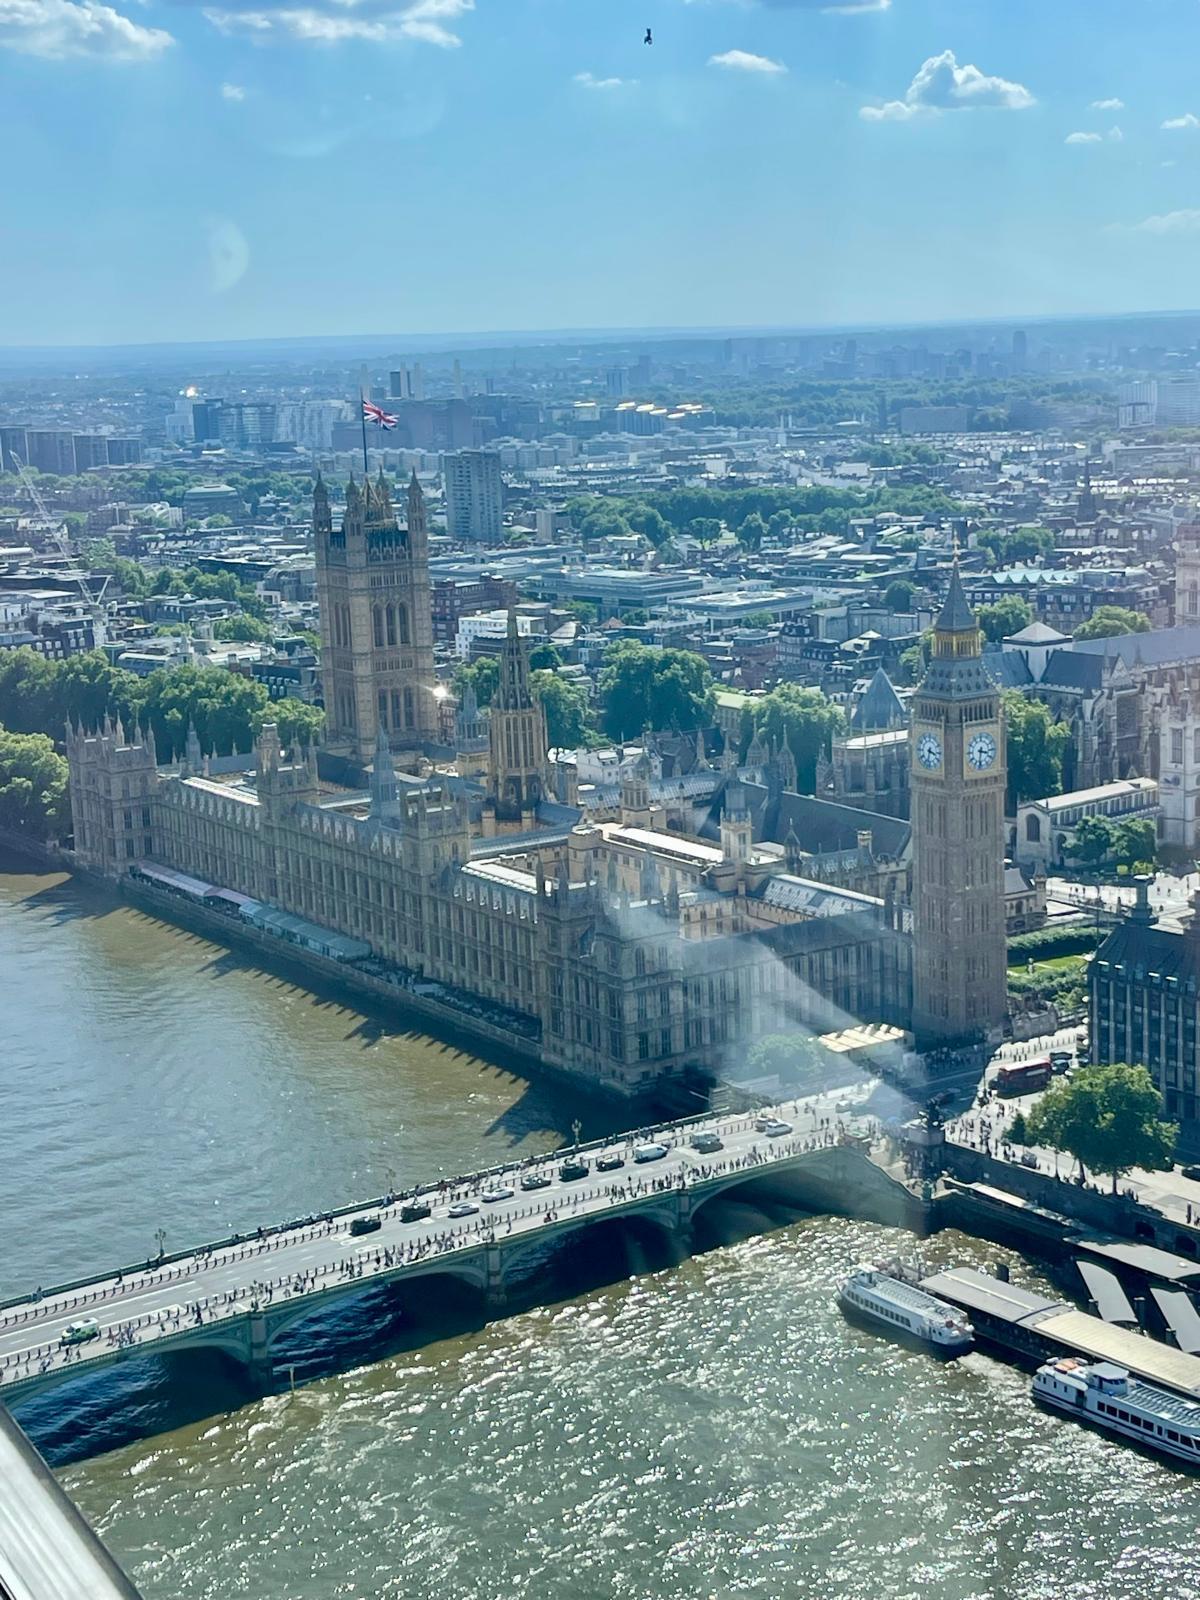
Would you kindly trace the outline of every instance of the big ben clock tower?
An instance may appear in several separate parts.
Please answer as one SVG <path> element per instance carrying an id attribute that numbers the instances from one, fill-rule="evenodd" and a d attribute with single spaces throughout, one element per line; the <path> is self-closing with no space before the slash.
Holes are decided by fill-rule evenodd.
<path id="1" fill-rule="evenodd" d="M 979 628 L 964 594 L 956 560 L 946 601 L 936 622 L 931 662 L 914 700 L 910 740 L 913 859 L 913 1030 L 922 1048 L 1000 1033 L 1006 1012 L 1006 942 L 1004 888 L 1006 762 L 1003 717 L 999 693 L 983 666 Z"/>

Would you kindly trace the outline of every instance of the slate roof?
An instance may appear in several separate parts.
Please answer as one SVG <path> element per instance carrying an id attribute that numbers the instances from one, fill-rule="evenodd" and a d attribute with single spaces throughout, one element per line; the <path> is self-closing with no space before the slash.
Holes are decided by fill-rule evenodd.
<path id="1" fill-rule="evenodd" d="M 887 731 L 907 726 L 908 719 L 904 706 L 884 669 L 879 667 L 855 706 L 850 723 L 852 731 L 856 733 Z"/>
<path id="2" fill-rule="evenodd" d="M 1142 967 L 1145 971 L 1185 982 L 1200 977 L 1200 945 L 1186 935 L 1131 920 L 1125 920 L 1112 931 L 1096 953 L 1093 964 L 1098 971 L 1103 963 L 1120 964 L 1131 970 Z"/>
<path id="3" fill-rule="evenodd" d="M 1035 620 L 1018 632 L 1007 637 L 1005 643 L 1032 645 L 1041 645 L 1070 642 L 1070 636 L 1063 633 L 1039 620 Z"/>
<path id="4" fill-rule="evenodd" d="M 753 839 L 785 844 L 789 832 L 794 832 L 802 850 L 814 855 L 834 855 L 857 851 L 859 830 L 871 830 L 874 854 L 902 858 L 910 847 L 911 831 L 910 821 L 812 796 L 802 796 L 786 791 L 773 795 L 762 784 L 744 783 L 742 787 L 751 813 Z M 724 796 L 720 796 L 702 833 L 706 837 L 719 837 L 719 819 Z"/>
<path id="5" fill-rule="evenodd" d="M 947 595 L 935 625 L 936 631 L 964 632 L 976 628 L 976 620 L 965 594 L 957 560 L 954 561 Z"/>

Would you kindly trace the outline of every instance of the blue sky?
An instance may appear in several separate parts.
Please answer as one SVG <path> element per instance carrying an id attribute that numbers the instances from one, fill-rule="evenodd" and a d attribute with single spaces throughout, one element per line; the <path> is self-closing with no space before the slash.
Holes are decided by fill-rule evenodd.
<path id="1" fill-rule="evenodd" d="M 0 344 L 152 341 L 362 332 L 895 322 L 1194 307 L 1200 304 L 1200 0 L 662 0 L 112 0 L 0 0 L 0 146 L 7 154 L 0 229 Z"/>

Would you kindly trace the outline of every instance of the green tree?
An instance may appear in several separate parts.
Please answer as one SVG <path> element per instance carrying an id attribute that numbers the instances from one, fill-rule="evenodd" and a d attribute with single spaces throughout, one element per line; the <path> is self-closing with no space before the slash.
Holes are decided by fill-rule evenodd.
<path id="1" fill-rule="evenodd" d="M 747 1061 L 752 1077 L 776 1077 L 789 1088 L 799 1087 L 806 1092 L 824 1087 L 825 1073 L 820 1048 L 811 1036 L 798 1033 L 764 1035 L 749 1048 Z"/>
<path id="2" fill-rule="evenodd" d="M 917 587 L 910 580 L 898 579 L 890 583 L 883 597 L 883 605 L 894 614 L 911 611 Z"/>
<path id="3" fill-rule="evenodd" d="M 220 668 L 199 667 L 188 665 L 154 671 L 142 683 L 143 696 L 137 709 L 140 721 L 148 720 L 154 732 L 159 760 L 168 760 L 184 751 L 189 723 L 195 725 L 203 750 L 216 749 L 219 755 L 248 751 L 269 704 L 265 686 Z"/>
<path id="4" fill-rule="evenodd" d="M 619 640 L 607 650 L 598 681 L 606 732 L 614 739 L 632 738 L 647 728 L 687 732 L 708 724 L 712 714 L 712 675 L 705 660 L 692 652 L 647 646 L 636 640 Z"/>
<path id="5" fill-rule="evenodd" d="M 833 736 L 845 726 L 845 719 L 840 709 L 818 689 L 785 683 L 754 703 L 752 710 L 754 728 L 761 738 L 776 749 L 786 741 L 796 761 L 798 792 L 808 794 L 814 792 L 818 757 L 829 752 Z M 748 741 L 744 742 L 740 753 L 744 757 Z"/>
<path id="6" fill-rule="evenodd" d="M 921 634 L 917 642 L 903 651 L 900 656 L 900 665 L 909 683 L 917 683 L 922 679 L 932 657 L 933 629 L 926 629 Z"/>
<path id="7" fill-rule="evenodd" d="M 595 623 L 598 617 L 598 608 L 594 603 L 581 600 L 573 600 L 566 603 L 565 610 L 575 617 L 580 623 L 587 624 Z"/>
<path id="8" fill-rule="evenodd" d="M 587 690 L 581 682 L 561 676 L 552 670 L 538 670 L 531 674 L 531 689 L 543 706 L 546 716 L 549 747 L 557 749 L 572 749 L 589 745 L 594 737 L 594 727 Z"/>
<path id="9" fill-rule="evenodd" d="M 472 663 L 461 665 L 456 669 L 453 680 L 454 691 L 460 702 L 468 684 L 473 688 L 478 706 L 482 709 L 490 705 L 499 681 L 499 662 L 497 658 L 484 656 Z"/>
<path id="10" fill-rule="evenodd" d="M 1109 859 L 1113 852 L 1115 843 L 1114 826 L 1105 816 L 1084 816 L 1075 828 L 1073 841 L 1067 848 L 1067 854 L 1088 866 L 1096 867 Z"/>
<path id="11" fill-rule="evenodd" d="M 1135 1166 L 1158 1170 L 1170 1162 L 1179 1128 L 1163 1120 L 1164 1101 L 1144 1066 L 1120 1063 L 1087 1067 L 1076 1072 L 1071 1079 L 1055 1082 L 1026 1117 L 1030 1143 L 1047 1145 L 1074 1156 L 1086 1170 L 1111 1175 L 1114 1194 L 1119 1176 Z"/>
<path id="12" fill-rule="evenodd" d="M 1131 818 L 1117 823 L 1112 831 L 1112 852 L 1117 864 L 1131 871 L 1140 867 L 1152 870 L 1157 854 L 1157 832 L 1153 820 L 1146 818 Z"/>
<path id="13" fill-rule="evenodd" d="M 562 666 L 562 658 L 555 646 L 546 641 L 532 646 L 529 655 L 529 663 L 531 670 L 554 670 Z"/>
<path id="14" fill-rule="evenodd" d="M 1019 802 L 1061 793 L 1064 755 L 1071 741 L 1071 730 L 1065 722 L 1056 722 L 1043 702 L 1027 699 L 1019 690 L 1008 690 L 1002 696 L 1006 727 L 1007 781 L 1007 803 L 1009 812 L 1014 813 Z"/>
<path id="15" fill-rule="evenodd" d="M 253 642 L 268 643 L 272 640 L 274 631 L 269 623 L 245 613 L 237 613 L 230 616 L 217 619 L 213 626 L 213 639 L 224 642 Z"/>
<path id="16" fill-rule="evenodd" d="M 629 513 L 627 519 L 633 530 L 641 534 L 658 549 L 671 538 L 671 526 L 659 511 L 648 505 L 641 505 Z"/>
<path id="17" fill-rule="evenodd" d="M 775 625 L 776 619 L 774 612 L 766 610 L 749 613 L 741 619 L 741 626 L 748 629 L 768 629 Z"/>
<path id="18" fill-rule="evenodd" d="M 215 513 L 204 519 L 203 526 L 210 529 L 218 529 L 232 526 L 232 519 L 227 514 L 221 513 Z"/>
<path id="19" fill-rule="evenodd" d="M 721 521 L 718 517 L 703 516 L 694 518 L 688 523 L 686 531 L 705 551 L 721 537 Z"/>
<path id="20" fill-rule="evenodd" d="M 51 739 L 43 734 L 22 734 L 0 727 L 0 826 L 27 833 L 38 839 L 56 838 L 63 830 L 68 812 L 67 791 L 67 763 L 55 750 Z"/>
<path id="21" fill-rule="evenodd" d="M 1031 606 L 1018 596 L 1012 595 L 994 603 L 981 605 L 976 612 L 977 620 L 985 638 L 990 642 L 995 643 L 1020 631 L 1032 622 L 1034 614 Z"/>
<path id="22" fill-rule="evenodd" d="M 1104 605 L 1097 608 L 1089 619 L 1074 630 L 1074 638 L 1080 640 L 1105 638 L 1134 633 L 1143 633 L 1149 631 L 1151 626 L 1149 618 L 1141 611 L 1114 605 Z"/>
<path id="23" fill-rule="evenodd" d="M 275 721 L 279 738 L 283 747 L 293 749 L 319 743 L 324 729 L 325 713 L 321 708 L 289 696 L 272 702 L 255 717 L 252 726 L 256 735 L 264 722 Z"/>
<path id="24" fill-rule="evenodd" d="M 984 529 L 977 534 L 976 543 L 990 552 L 996 566 L 1001 567 L 1032 562 L 1053 552 L 1055 544 L 1053 533 L 1048 529 L 1031 526 L 1008 532 L 997 529 Z"/>
<path id="25" fill-rule="evenodd" d="M 744 518 L 736 530 L 736 536 L 740 545 L 749 552 L 758 552 L 767 533 L 767 524 L 760 512 L 754 510 Z"/>

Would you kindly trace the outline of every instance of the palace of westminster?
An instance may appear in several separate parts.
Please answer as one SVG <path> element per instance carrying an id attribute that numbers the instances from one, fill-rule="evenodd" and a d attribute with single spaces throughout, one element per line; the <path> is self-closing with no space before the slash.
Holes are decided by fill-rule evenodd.
<path id="1" fill-rule="evenodd" d="M 746 1061 L 747 1045 L 763 1033 L 838 1031 L 860 1021 L 911 1029 L 925 1046 L 998 1032 L 1005 1010 L 1004 741 L 998 690 L 982 668 L 980 635 L 955 570 L 908 735 L 912 866 L 888 855 L 886 835 L 858 834 L 858 850 L 831 851 L 816 838 L 812 799 L 797 795 L 792 753 L 752 746 L 740 766 L 732 752 L 710 765 L 701 740 L 685 775 L 665 777 L 645 750 L 611 783 L 586 784 L 548 752 L 544 712 L 530 689 L 527 645 L 511 620 L 489 718 L 460 706 L 456 748 L 442 743 L 433 652 L 425 506 L 414 475 L 402 526 L 383 478 L 349 487 L 339 528 L 320 480 L 313 505 L 327 730 L 323 750 L 283 751 L 273 724 L 264 726 L 251 764 L 206 759 L 193 732 L 182 760 L 159 767 L 152 735 L 114 725 L 68 732 L 71 800 L 78 864 L 108 877 L 188 875 L 236 902 L 311 922 L 427 992 L 466 996 L 534 1044 L 546 1065 L 624 1095 L 643 1095 L 669 1078 L 700 1084 Z"/>

